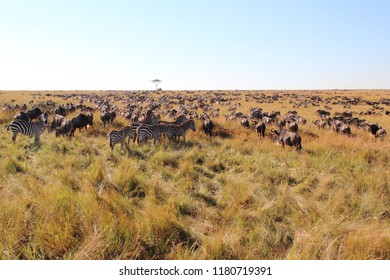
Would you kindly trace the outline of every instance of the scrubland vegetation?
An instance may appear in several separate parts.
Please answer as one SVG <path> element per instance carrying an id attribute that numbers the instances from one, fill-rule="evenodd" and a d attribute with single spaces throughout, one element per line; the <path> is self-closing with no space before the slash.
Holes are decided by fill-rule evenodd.
<path id="1" fill-rule="evenodd" d="M 111 153 L 106 136 L 109 130 L 130 123 L 121 116 L 105 129 L 96 113 L 93 126 L 86 131 L 77 131 L 73 139 L 58 137 L 45 131 L 38 146 L 30 137 L 19 135 L 15 144 L 11 139 L 11 134 L 3 128 L 14 116 L 0 112 L 0 259 L 390 259 L 390 143 L 388 137 L 381 141 L 366 132 L 354 129 L 350 137 L 336 134 L 330 130 L 319 130 L 312 123 L 316 107 L 294 109 L 309 120 L 307 125 L 300 127 L 303 149 L 302 154 L 289 147 L 283 149 L 271 140 L 268 126 L 265 139 L 260 139 L 253 129 L 245 129 L 237 122 L 228 121 L 222 116 L 212 119 L 216 125 L 214 138 L 207 137 L 200 129 L 200 122 L 196 121 L 197 130 L 188 133 L 186 142 L 170 143 L 165 139 L 156 145 L 131 145 L 122 152 L 118 146 Z M 243 99 L 241 111 L 247 112 L 251 106 L 259 106 L 266 110 L 279 110 L 284 113 L 291 109 L 291 104 L 246 104 Z M 365 116 L 390 131 L 390 116 Z M 28 101 L 30 92 L 1 94 L 0 101 L 11 98 Z M 373 92 L 370 98 L 389 97 L 387 92 Z M 342 106 L 334 105 L 332 112 L 343 111 Z M 345 91 L 344 95 L 364 94 Z M 323 92 L 330 95 L 334 92 Z"/>

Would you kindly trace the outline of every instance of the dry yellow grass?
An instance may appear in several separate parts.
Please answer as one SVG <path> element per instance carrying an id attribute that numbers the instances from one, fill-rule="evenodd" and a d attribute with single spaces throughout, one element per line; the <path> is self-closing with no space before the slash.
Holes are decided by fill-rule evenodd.
<path id="1" fill-rule="evenodd" d="M 222 108 L 221 117 L 214 119 L 218 127 L 226 127 L 232 138 L 206 137 L 200 130 L 200 123 L 196 122 L 197 132 L 189 132 L 187 143 L 170 144 L 165 140 L 155 146 L 132 146 L 121 153 L 118 147 L 112 153 L 105 136 L 110 127 L 105 130 L 96 114 L 94 126 L 87 131 L 77 132 L 75 139 L 58 138 L 46 132 L 42 136 L 40 145 L 33 145 L 33 139 L 20 135 L 14 144 L 4 127 L 12 118 L 12 114 L 0 113 L 0 234 L 0 259 L 390 259 L 390 143 L 388 138 L 379 142 L 365 132 L 353 129 L 353 137 L 338 136 L 331 131 L 320 131 L 310 122 L 316 118 L 314 113 L 319 107 L 296 108 L 299 114 L 307 118 L 308 124 L 302 128 L 303 153 L 299 154 L 289 147 L 283 150 L 269 139 L 259 140 L 254 131 L 242 128 L 238 122 L 225 121 L 226 106 Z M 243 100 L 239 110 L 245 113 L 252 107 L 262 107 L 265 111 L 280 110 L 282 114 L 293 108 L 289 98 L 280 103 L 260 104 Z M 371 100 L 390 97 L 389 91 L 337 91 L 336 95 L 361 97 Z M 32 99 L 31 93 L 1 92 L 0 103 L 14 98 L 19 105 Z M 390 116 L 362 116 L 379 123 L 390 132 Z M 335 96 L 334 91 L 297 93 Z M 332 105 L 332 112 L 344 112 L 342 105 Z M 120 116 L 114 125 L 119 127 L 127 122 Z M 352 106 L 351 110 L 367 110 L 369 106 Z"/>

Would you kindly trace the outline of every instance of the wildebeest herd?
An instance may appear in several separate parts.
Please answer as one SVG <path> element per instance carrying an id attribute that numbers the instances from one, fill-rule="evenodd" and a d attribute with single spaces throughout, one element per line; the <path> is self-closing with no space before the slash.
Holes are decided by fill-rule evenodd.
<path id="1" fill-rule="evenodd" d="M 299 115 L 296 109 L 301 107 L 306 108 L 310 106 L 326 108 L 316 110 L 317 119 L 311 122 L 320 129 L 328 128 L 339 134 L 351 135 L 352 131 L 351 127 L 360 128 L 370 133 L 378 139 L 383 139 L 386 135 L 386 130 L 378 124 L 359 117 L 374 115 L 390 115 L 389 111 L 384 112 L 384 105 L 389 106 L 389 100 L 383 98 L 379 101 L 375 102 L 358 98 L 350 98 L 345 96 L 323 97 L 315 94 L 275 93 L 271 95 L 267 95 L 262 92 L 247 92 L 243 94 L 234 92 L 227 93 L 219 92 L 208 92 L 201 94 L 183 94 L 175 93 L 160 95 L 155 95 L 149 92 L 109 92 L 105 94 L 82 93 L 62 94 L 55 93 L 39 94 L 32 94 L 33 98 L 29 103 L 31 109 L 27 111 L 28 105 L 17 105 L 15 100 L 3 103 L 3 111 L 17 114 L 7 127 L 13 133 L 12 140 L 15 141 L 18 133 L 33 136 L 38 143 L 41 135 L 47 126 L 49 132 L 55 131 L 56 136 L 65 136 L 72 138 L 77 129 L 81 130 L 93 125 L 94 115 L 99 114 L 104 128 L 108 125 L 112 125 L 118 114 L 128 120 L 129 124 L 118 130 L 106 131 L 110 146 L 113 151 L 116 144 L 121 144 L 121 150 L 124 144 L 129 143 L 131 139 L 139 145 L 153 139 L 155 144 L 164 135 L 170 142 L 177 141 L 181 138 L 185 141 L 187 130 L 196 130 L 196 122 L 200 123 L 201 129 L 206 135 L 213 136 L 216 120 L 220 115 L 222 107 L 229 113 L 225 115 L 226 121 L 238 121 L 241 126 L 247 129 L 252 128 L 260 138 L 265 138 L 267 127 L 272 126 L 270 136 L 284 147 L 286 145 L 294 147 L 299 152 L 302 148 L 302 138 L 300 134 L 300 127 L 305 126 L 307 122 L 305 117 Z M 277 110 L 266 112 L 261 106 L 250 108 L 248 112 L 241 112 L 239 109 L 243 101 L 247 102 L 283 104 L 284 100 L 293 108 L 283 115 Z M 370 109 L 364 112 L 353 112 L 350 108 L 354 105 L 370 105 Z M 341 105 L 347 110 L 340 113 L 331 114 L 332 105 Z M 61 98 L 63 102 L 53 102 L 51 98 Z M 69 114 L 76 114 L 80 111 L 76 117 L 68 118 Z M 52 115 L 52 120 L 49 124 L 48 117 Z M 88 107 L 84 104 L 93 104 Z"/>

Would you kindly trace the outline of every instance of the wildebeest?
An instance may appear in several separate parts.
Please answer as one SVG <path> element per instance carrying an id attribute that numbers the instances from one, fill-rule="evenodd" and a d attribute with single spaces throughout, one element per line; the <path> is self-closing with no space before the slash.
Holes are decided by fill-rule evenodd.
<path id="1" fill-rule="evenodd" d="M 330 116 L 331 114 L 331 113 L 324 110 L 318 109 L 316 112 L 316 113 L 319 117 L 326 116 Z"/>
<path id="2" fill-rule="evenodd" d="M 274 130 L 270 130 L 277 136 L 277 140 L 282 146 L 283 147 L 286 145 L 290 146 L 294 146 L 298 152 L 302 150 L 301 140 L 301 136 L 298 133 L 294 132 L 287 131 L 286 129 L 282 129 L 278 131 Z"/>
<path id="3" fill-rule="evenodd" d="M 312 124 L 316 125 L 319 129 L 324 129 L 326 126 L 327 124 L 328 123 L 322 120 L 316 120 L 312 122 L 314 123 Z"/>
<path id="4" fill-rule="evenodd" d="M 297 132 L 298 130 L 298 124 L 295 122 L 289 122 L 288 129 L 293 132 Z"/>
<path id="5" fill-rule="evenodd" d="M 266 126 L 264 122 L 258 122 L 255 127 L 256 132 L 259 137 L 261 136 L 263 139 L 265 136 L 265 134 Z"/>
<path id="6" fill-rule="evenodd" d="M 72 132 L 72 121 L 65 118 L 64 118 L 59 128 L 56 129 L 56 137 L 60 136 L 58 135 L 64 135 L 62 136 L 69 135 L 67 136 L 72 137 L 71 130 Z"/>
<path id="7" fill-rule="evenodd" d="M 245 117 L 243 118 L 242 118 L 241 122 L 240 122 L 243 127 L 247 129 L 249 128 L 249 122 L 247 118 Z"/>
<path id="8" fill-rule="evenodd" d="M 375 135 L 375 138 L 383 140 L 383 139 L 387 134 L 386 130 L 382 128 L 378 130 Z"/>
<path id="9" fill-rule="evenodd" d="M 93 124 L 93 115 L 90 113 L 85 114 L 81 113 L 76 117 L 72 118 L 71 123 L 72 123 L 72 127 L 70 133 L 71 136 L 74 136 L 74 132 L 78 127 L 80 131 L 83 128 L 87 129 L 88 124 L 89 125 L 92 126 Z"/>
<path id="10" fill-rule="evenodd" d="M 52 122 L 50 126 L 49 127 L 48 131 L 50 132 L 60 127 L 62 123 L 65 118 L 64 116 L 56 114 L 54 117 Z"/>
<path id="11" fill-rule="evenodd" d="M 351 134 L 351 130 L 349 126 L 347 124 L 343 123 L 340 127 L 339 129 L 339 133 L 342 134 L 349 135 Z"/>
<path id="12" fill-rule="evenodd" d="M 28 117 L 27 113 L 23 112 L 21 112 L 15 116 L 14 119 L 24 120 L 27 121 L 29 120 Z"/>
<path id="13" fill-rule="evenodd" d="M 201 117 L 202 125 L 202 129 L 204 132 L 206 134 L 210 136 L 212 135 L 212 131 L 214 127 L 214 125 L 211 119 L 206 115 L 202 115 Z"/>
<path id="14" fill-rule="evenodd" d="M 109 112 L 106 111 L 101 114 L 100 119 L 102 120 L 104 127 L 105 127 L 107 123 L 113 123 L 113 122 L 116 117 L 117 116 L 115 111 Z"/>
<path id="15" fill-rule="evenodd" d="M 59 106 L 55 108 L 53 112 L 55 115 L 59 115 L 64 116 L 66 115 L 66 111 L 64 107 L 60 106 Z"/>
<path id="16" fill-rule="evenodd" d="M 330 125 L 332 130 L 336 132 L 337 133 L 341 134 L 350 135 L 351 134 L 351 130 L 349 126 L 342 121 L 336 119 L 332 121 Z"/>
<path id="17" fill-rule="evenodd" d="M 33 120 L 35 119 L 42 115 L 44 113 L 37 107 L 35 108 L 27 111 L 28 122 L 29 121 Z"/>
<path id="18" fill-rule="evenodd" d="M 382 127 L 377 124 L 366 122 L 364 123 L 362 123 L 362 125 L 363 129 L 364 129 L 369 132 L 373 135 L 376 136 L 377 131 L 381 129 Z"/>

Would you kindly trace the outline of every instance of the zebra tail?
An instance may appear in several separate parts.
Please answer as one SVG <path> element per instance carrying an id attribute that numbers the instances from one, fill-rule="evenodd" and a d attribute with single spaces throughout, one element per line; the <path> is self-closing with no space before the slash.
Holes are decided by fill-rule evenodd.
<path id="1" fill-rule="evenodd" d="M 8 124 L 6 125 L 5 126 L 6 131 L 9 131 L 9 126 L 11 125 Z"/>

